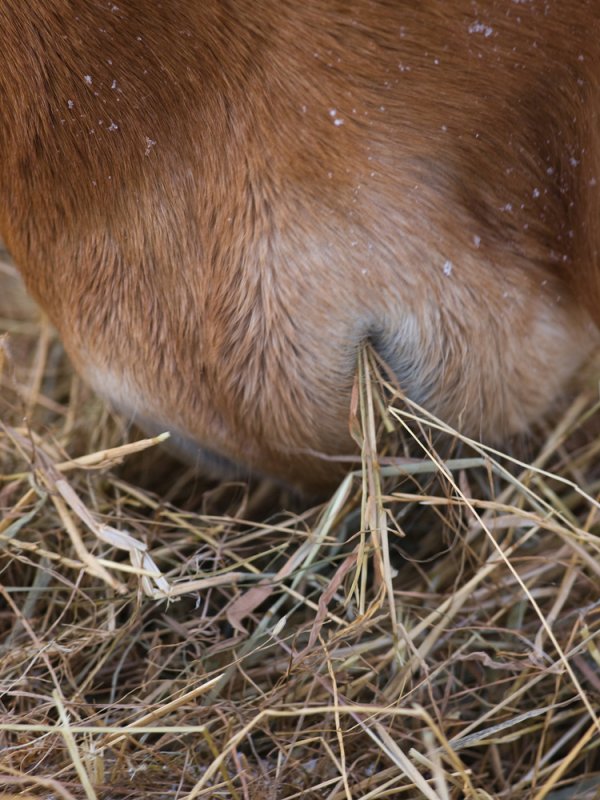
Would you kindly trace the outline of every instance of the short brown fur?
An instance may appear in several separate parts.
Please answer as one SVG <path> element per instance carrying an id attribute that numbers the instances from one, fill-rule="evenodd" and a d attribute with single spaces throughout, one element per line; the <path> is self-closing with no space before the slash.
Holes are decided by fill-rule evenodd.
<path id="1" fill-rule="evenodd" d="M 349 397 L 359 345 L 368 338 L 390 363 L 408 394 L 465 431 L 497 439 L 525 428 L 549 407 L 583 361 L 598 349 L 600 316 L 600 12 L 597 0 L 323 0 L 135 0 L 119 3 L 76 0 L 4 0 L 0 9 L 0 232 L 38 302 L 47 310 L 81 374 L 122 409 L 157 427 L 168 426 L 212 468 L 232 463 L 308 486 L 328 480 L 332 469 L 306 451 L 339 454 L 353 448 L 348 432 Z"/>

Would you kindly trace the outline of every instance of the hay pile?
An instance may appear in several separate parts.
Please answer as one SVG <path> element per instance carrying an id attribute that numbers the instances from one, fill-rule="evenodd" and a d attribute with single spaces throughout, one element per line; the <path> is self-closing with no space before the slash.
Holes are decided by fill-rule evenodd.
<path id="1" fill-rule="evenodd" d="M 267 484 L 207 486 L 109 413 L 72 374 L 49 327 L 29 314 L 2 322 L 11 335 L 3 341 L 0 448 L 0 799 L 190 800 L 194 798 L 360 800 L 377 798 L 587 800 L 600 798 L 600 445 L 593 393 L 577 398 L 529 448 L 529 464 L 439 432 L 440 424 L 403 402 L 367 351 L 361 356 L 354 428 L 362 444 L 362 462 L 330 499 L 313 506 Z"/>

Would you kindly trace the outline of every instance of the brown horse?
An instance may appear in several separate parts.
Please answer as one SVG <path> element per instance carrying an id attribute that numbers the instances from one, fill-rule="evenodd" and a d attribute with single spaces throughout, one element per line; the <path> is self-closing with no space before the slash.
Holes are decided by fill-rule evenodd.
<path id="1" fill-rule="evenodd" d="M 600 9 L 597 0 L 267 0 L 2 0 L 0 14 L 0 232 L 24 276 L 28 288 L 55 324 L 76 367 L 101 394 L 148 425 L 167 428 L 211 470 L 234 464 L 311 486 L 327 480 L 332 468 L 307 452 L 348 453 L 348 406 L 358 347 L 368 339 L 393 369 L 406 394 L 464 431 L 497 439 L 526 427 L 546 409 L 600 342 Z"/>

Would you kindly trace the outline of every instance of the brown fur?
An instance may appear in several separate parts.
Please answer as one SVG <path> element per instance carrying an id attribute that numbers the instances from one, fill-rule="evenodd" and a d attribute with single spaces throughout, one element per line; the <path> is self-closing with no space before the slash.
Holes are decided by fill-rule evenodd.
<path id="1" fill-rule="evenodd" d="M 407 393 L 464 430 L 496 439 L 524 428 L 547 408 L 585 358 L 598 348 L 600 315 L 600 11 L 597 0 L 314 0 L 116 0 L 3 0 L 0 11 L 0 229 L 32 292 L 54 321 L 75 364 L 97 389 L 130 413 L 159 427 L 168 425 L 201 453 L 304 484 L 317 484 L 331 474 L 331 466 L 303 453 L 308 449 L 336 455 L 352 448 L 348 427 L 349 396 L 359 344 L 369 338 L 395 370 Z"/>

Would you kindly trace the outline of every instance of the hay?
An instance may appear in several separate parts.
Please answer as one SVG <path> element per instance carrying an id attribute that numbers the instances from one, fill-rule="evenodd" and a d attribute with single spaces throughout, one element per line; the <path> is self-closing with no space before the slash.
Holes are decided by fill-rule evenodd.
<path id="1" fill-rule="evenodd" d="M 0 448 L 0 798 L 190 800 L 194 798 L 372 800 L 376 798 L 588 800 L 600 798 L 600 444 L 594 392 L 577 397 L 542 435 L 527 442 L 528 462 L 511 459 L 479 444 L 455 438 L 439 422 L 403 400 L 367 350 L 360 357 L 353 429 L 362 447 L 362 463 L 327 501 L 310 507 L 266 484 L 207 486 L 105 410 L 72 373 L 48 324 L 15 315 L 3 347 Z"/>

